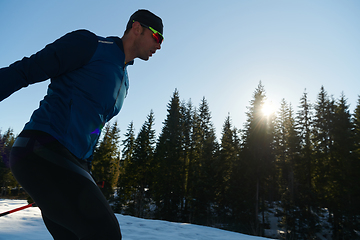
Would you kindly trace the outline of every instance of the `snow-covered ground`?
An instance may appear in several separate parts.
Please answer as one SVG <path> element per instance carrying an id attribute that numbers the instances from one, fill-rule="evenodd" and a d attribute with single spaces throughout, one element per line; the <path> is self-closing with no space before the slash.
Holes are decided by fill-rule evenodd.
<path id="1" fill-rule="evenodd" d="M 267 238 L 256 237 L 228 231 L 207 227 L 189 224 L 155 220 L 147 220 L 134 217 L 116 214 L 120 224 L 123 237 L 123 240 L 150 240 L 186 240 L 184 239 L 198 240 L 270 240 Z M 48 240 L 52 239 L 51 235 L 48 232 L 41 218 L 40 210 L 36 207 L 32 207 L 1 217 L 0 218 L 0 240 Z M 27 200 L 16 200 L 0 199 L 0 213 L 2 213 L 13 209 L 27 205 Z"/>

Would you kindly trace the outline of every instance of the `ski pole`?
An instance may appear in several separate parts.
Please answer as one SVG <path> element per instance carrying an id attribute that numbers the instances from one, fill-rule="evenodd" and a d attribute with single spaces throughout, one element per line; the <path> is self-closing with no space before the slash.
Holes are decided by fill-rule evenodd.
<path id="1" fill-rule="evenodd" d="M 25 209 L 31 207 L 35 205 L 35 201 L 34 203 L 29 204 L 25 206 L 20 207 L 12 210 L 1 213 L 0 212 L 0 217 L 5 216 L 12 213 Z"/>

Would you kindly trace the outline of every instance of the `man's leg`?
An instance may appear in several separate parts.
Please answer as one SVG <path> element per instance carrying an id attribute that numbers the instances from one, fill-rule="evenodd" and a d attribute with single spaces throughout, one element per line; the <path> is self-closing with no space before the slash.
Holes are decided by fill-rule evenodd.
<path id="1" fill-rule="evenodd" d="M 79 166 L 66 162 L 71 155 L 65 156 L 61 162 L 59 156 L 54 150 L 54 146 L 47 148 L 41 145 L 35 145 L 40 140 L 31 139 L 25 147 L 13 147 L 11 155 L 11 168 L 17 180 L 24 188 L 34 200 L 41 210 L 44 217 L 44 221 L 49 231 L 56 240 L 67 239 L 72 239 L 93 240 L 98 239 L 117 240 L 121 239 L 120 228 L 118 222 L 107 201 L 92 179 L 87 178 L 87 172 Z M 43 157 L 40 157 L 38 152 L 46 154 L 39 154 Z"/>
<path id="2" fill-rule="evenodd" d="M 54 239 L 63 239 L 74 240 L 78 240 L 79 238 L 72 232 L 66 228 L 54 222 L 48 218 L 42 213 L 42 217 L 45 224 L 49 232 L 53 234 Z"/>

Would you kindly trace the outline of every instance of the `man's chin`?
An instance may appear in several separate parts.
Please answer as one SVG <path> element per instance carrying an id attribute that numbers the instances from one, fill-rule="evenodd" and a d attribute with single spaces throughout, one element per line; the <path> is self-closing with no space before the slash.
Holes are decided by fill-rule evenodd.
<path id="1" fill-rule="evenodd" d="M 139 57 L 141 60 L 148 61 L 150 57 L 151 56 L 146 56 L 148 57 Z"/>

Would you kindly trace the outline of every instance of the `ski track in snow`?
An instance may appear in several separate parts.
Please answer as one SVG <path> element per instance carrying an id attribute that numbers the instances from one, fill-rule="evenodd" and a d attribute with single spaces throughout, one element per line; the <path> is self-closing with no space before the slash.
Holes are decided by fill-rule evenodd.
<path id="1" fill-rule="evenodd" d="M 120 214 L 115 214 L 120 224 L 123 240 L 210 240 L 269 240 L 268 238 L 256 237 L 209 227 L 195 225 L 193 224 L 179 223 L 157 220 L 148 220 Z M 0 217 L 0 240 L 48 240 L 52 239 L 51 235 L 48 232 L 42 220 L 39 208 L 35 207 L 31 207 L 2 217 Z M 16 200 L 0 199 L 0 213 L 27 205 L 27 200 Z"/>

